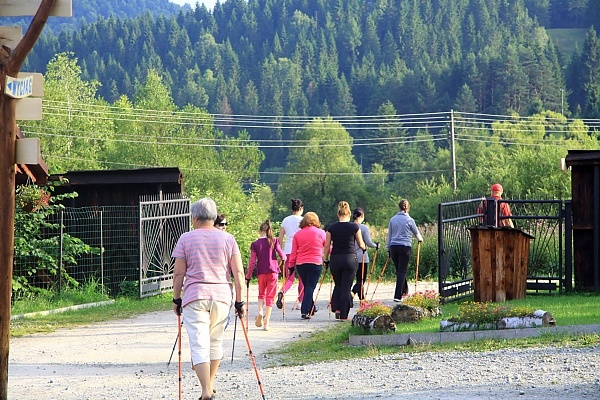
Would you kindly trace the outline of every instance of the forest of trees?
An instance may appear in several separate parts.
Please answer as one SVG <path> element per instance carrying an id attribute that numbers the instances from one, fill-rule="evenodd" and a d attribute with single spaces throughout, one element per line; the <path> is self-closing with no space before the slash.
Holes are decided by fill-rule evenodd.
<path id="1" fill-rule="evenodd" d="M 149 12 L 132 19 L 104 18 L 55 34 L 49 31 L 39 41 L 22 70 L 46 72 L 45 120 L 21 126 L 28 136 L 41 136 L 44 154 L 53 172 L 80 169 L 130 168 L 167 165 L 182 167 L 188 191 L 232 198 L 230 213 L 247 214 L 247 209 L 232 205 L 246 202 L 245 192 L 258 204 L 257 219 L 271 215 L 276 220 L 286 214 L 290 197 L 301 197 L 310 209 L 332 219 L 337 201 L 343 199 L 367 209 L 370 222 L 384 225 L 402 196 L 417 202 L 412 214 L 421 222 L 435 220 L 435 204 L 449 197 L 485 194 L 491 182 L 502 181 L 509 197 L 570 197 L 569 175 L 557 167 L 569 148 L 598 148 L 598 119 L 600 115 L 600 40 L 589 19 L 599 11 L 592 1 L 474 0 L 439 1 L 435 0 L 227 0 L 210 11 L 203 7 L 153 17 Z M 586 27 L 585 42 L 568 59 L 548 36 L 545 26 Z M 454 126 L 457 190 L 453 190 L 449 131 Z M 571 24 L 558 16 L 559 5 L 569 8 L 561 17 L 572 14 L 584 6 L 585 14 Z"/>

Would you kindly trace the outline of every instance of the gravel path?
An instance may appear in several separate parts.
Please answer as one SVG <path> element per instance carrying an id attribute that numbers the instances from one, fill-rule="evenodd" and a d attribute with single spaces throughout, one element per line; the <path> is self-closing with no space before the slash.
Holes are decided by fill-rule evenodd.
<path id="1" fill-rule="evenodd" d="M 256 287 L 251 287 L 251 300 L 249 338 L 257 362 L 266 399 L 484 399 L 494 397 L 505 399 L 600 399 L 600 348 L 548 348 L 494 351 L 477 353 L 458 351 L 415 354 L 397 354 L 366 359 L 323 363 L 292 367 L 266 367 L 274 361 L 265 356 L 265 352 L 297 338 L 338 323 L 325 311 L 326 300 L 319 300 L 320 310 L 311 321 L 300 320 L 299 311 L 290 311 L 294 299 L 291 291 L 287 294 L 286 317 L 283 321 L 281 311 L 275 309 L 270 331 L 266 332 L 254 327 L 253 318 L 256 311 L 254 293 Z M 9 384 L 9 399 L 57 399 L 92 400 L 111 399 L 176 399 L 178 395 L 177 353 L 167 368 L 176 335 L 176 317 L 170 312 L 159 312 L 125 320 L 12 339 L 10 345 Z M 262 399 L 239 322 L 237 329 L 233 364 L 231 360 L 234 325 L 233 321 L 226 330 L 224 350 L 225 354 L 217 379 L 218 399 Z M 183 344 L 183 399 L 197 399 L 201 393 L 197 379 L 190 368 L 188 344 L 184 333 Z M 376 298 L 391 299 L 392 286 L 386 285 L 379 288 Z"/>

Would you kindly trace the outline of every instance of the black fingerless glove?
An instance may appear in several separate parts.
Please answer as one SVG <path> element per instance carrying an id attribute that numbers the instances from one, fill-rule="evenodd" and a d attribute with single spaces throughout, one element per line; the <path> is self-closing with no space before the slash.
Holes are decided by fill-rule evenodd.
<path id="1" fill-rule="evenodd" d="M 380 243 L 379 242 L 375 242 L 376 247 L 375 245 L 376 250 L 378 250 L 380 246 Z"/>
<path id="2" fill-rule="evenodd" d="M 326 269 L 327 267 L 328 269 L 330 262 L 329 260 L 325 260 L 323 263 Z"/>
<path id="3" fill-rule="evenodd" d="M 243 316 L 244 315 L 244 311 L 243 308 L 245 304 L 245 302 L 243 301 L 237 301 L 234 303 L 234 307 L 236 311 L 236 312 L 239 316 Z"/>
<path id="4" fill-rule="evenodd" d="M 178 299 L 173 299 L 173 303 L 177 305 L 177 307 L 176 312 L 178 316 L 182 315 L 182 299 L 180 298 Z"/>

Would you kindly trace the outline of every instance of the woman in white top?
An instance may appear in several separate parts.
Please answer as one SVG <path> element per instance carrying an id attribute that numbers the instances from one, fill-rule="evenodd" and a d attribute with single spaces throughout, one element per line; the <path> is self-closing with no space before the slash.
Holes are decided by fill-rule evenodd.
<path id="1" fill-rule="evenodd" d="M 284 272 L 284 278 L 286 280 L 283 286 L 283 290 L 278 293 L 277 298 L 276 305 L 280 310 L 284 306 L 282 301 L 284 295 L 294 283 L 296 275 L 295 266 L 290 264 L 290 255 L 292 252 L 292 243 L 294 234 L 300 229 L 299 226 L 304 209 L 303 201 L 299 199 L 291 199 L 291 204 L 292 214 L 288 216 L 282 221 L 278 238 L 281 243 L 284 243 L 284 252 L 286 255 L 286 260 Z M 304 285 L 298 274 L 298 304 L 297 309 L 300 309 L 304 294 Z"/>

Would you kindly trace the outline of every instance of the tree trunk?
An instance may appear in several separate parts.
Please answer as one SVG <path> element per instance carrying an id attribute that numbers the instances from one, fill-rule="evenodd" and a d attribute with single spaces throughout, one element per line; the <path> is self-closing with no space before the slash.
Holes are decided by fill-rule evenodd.
<path id="1" fill-rule="evenodd" d="M 15 177 L 16 115 L 16 100 L 4 94 L 6 75 L 16 77 L 26 57 L 37 40 L 54 5 L 56 0 L 42 0 L 38 10 L 24 36 L 16 47 L 12 50 L 5 47 L 0 48 L 0 194 L 0 231 L 2 235 L 0 242 L 0 400 L 6 400 L 8 396 L 8 370 L 11 304 L 14 240 Z"/>

